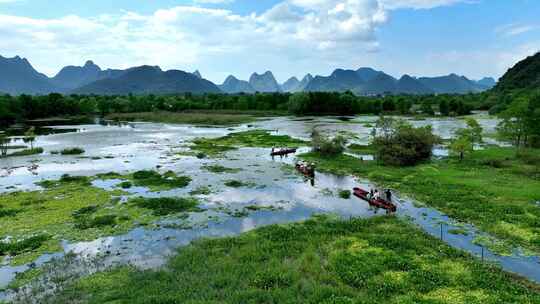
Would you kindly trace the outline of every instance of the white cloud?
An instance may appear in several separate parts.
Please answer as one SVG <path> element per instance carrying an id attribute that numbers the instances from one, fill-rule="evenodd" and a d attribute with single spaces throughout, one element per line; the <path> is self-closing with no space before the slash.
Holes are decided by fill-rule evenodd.
<path id="1" fill-rule="evenodd" d="M 508 37 L 515 36 L 529 32 L 535 30 L 539 30 L 540 26 L 536 25 L 528 24 L 519 24 L 511 23 L 513 24 L 509 24 L 498 27 L 495 29 L 495 33 L 502 36 Z"/>
<path id="2" fill-rule="evenodd" d="M 427 8 L 454 3 L 459 0 L 284 0 L 265 12 L 258 14 L 240 15 L 226 9 L 214 9 L 197 6 L 181 6 L 158 10 L 151 14 L 145 15 L 132 12 L 125 12 L 119 15 L 104 15 L 88 18 L 72 15 L 54 19 L 42 19 L 5 15 L 0 15 L 0 55 L 24 55 L 40 70 L 52 75 L 64 65 L 82 63 L 88 59 L 92 59 L 104 67 L 122 68 L 144 64 L 159 65 L 166 69 L 177 68 L 188 70 L 200 69 L 212 80 L 219 82 L 229 73 L 236 73 L 245 79 L 250 72 L 272 69 L 283 79 L 291 75 L 293 66 L 298 71 L 320 72 L 326 66 L 340 66 L 355 65 L 368 60 L 379 47 L 376 35 L 376 30 L 387 21 L 388 9 L 408 7 L 413 8 Z M 223 3 L 223 0 L 194 0 L 200 3 Z"/>

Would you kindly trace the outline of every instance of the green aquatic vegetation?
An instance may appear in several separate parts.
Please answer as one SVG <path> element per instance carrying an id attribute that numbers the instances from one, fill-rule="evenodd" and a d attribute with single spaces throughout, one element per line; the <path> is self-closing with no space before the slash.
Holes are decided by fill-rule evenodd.
<path id="1" fill-rule="evenodd" d="M 121 179 L 123 177 L 120 173 L 114 172 L 109 172 L 107 173 L 101 174 L 97 174 L 96 176 L 97 178 L 106 180 L 111 179 Z"/>
<path id="2" fill-rule="evenodd" d="M 286 135 L 273 135 L 269 132 L 264 130 L 252 130 L 236 133 L 232 133 L 226 136 L 218 138 L 199 138 L 194 140 L 191 149 L 204 153 L 209 156 L 213 157 L 220 156 L 225 152 L 237 149 L 239 147 L 259 147 L 263 148 L 280 147 L 295 147 L 308 145 L 309 143 L 304 141 L 292 138 Z"/>
<path id="3" fill-rule="evenodd" d="M 120 183 L 119 186 L 123 189 L 128 189 L 132 188 L 133 184 L 129 181 L 124 181 Z"/>
<path id="4" fill-rule="evenodd" d="M 338 195 L 340 198 L 345 199 L 349 199 L 351 196 L 351 191 L 349 190 L 339 190 Z"/>
<path id="5" fill-rule="evenodd" d="M 193 146 L 189 147 L 193 150 L 198 151 L 196 156 L 202 156 L 197 158 L 202 159 L 208 157 L 206 156 L 212 157 L 216 157 L 220 156 L 224 153 L 229 151 L 236 150 L 236 148 L 232 146 L 221 145 L 214 142 L 214 140 L 202 138 L 193 140 Z"/>
<path id="6" fill-rule="evenodd" d="M 0 256 L 11 255 L 13 256 L 21 254 L 21 253 L 31 251 L 41 247 L 46 241 L 50 239 L 50 236 L 43 234 L 33 236 L 20 240 L 15 240 L 4 242 L 0 242 Z"/>
<path id="7" fill-rule="evenodd" d="M 340 175 L 352 175 L 368 178 L 381 186 L 396 189 L 403 195 L 411 196 L 418 202 L 437 209 L 457 220 L 473 224 L 480 229 L 496 237 L 508 246 L 519 246 L 540 253 L 540 230 L 538 224 L 540 220 L 540 207 L 533 203 L 540 200 L 540 181 L 526 174 L 533 167 L 515 155 L 515 149 L 509 148 L 488 147 L 484 150 L 476 151 L 467 159 L 460 161 L 452 158 L 432 161 L 412 167 L 401 167 L 383 166 L 375 162 L 363 162 L 350 156 L 344 155 L 333 157 L 324 157 L 315 153 L 305 154 L 299 157 L 310 162 L 316 162 L 318 170 L 330 172 Z M 506 165 L 498 169 L 486 163 L 499 160 Z"/>
<path id="8" fill-rule="evenodd" d="M 5 206 L 1 209 L 16 209 L 21 211 L 10 217 L 3 217 L 0 221 L 0 239 L 10 236 L 14 240 L 24 240 L 31 236 L 45 234 L 49 236 L 39 247 L 31 245 L 31 249 L 18 252 L 10 262 L 14 265 L 19 265 L 33 261 L 42 254 L 48 252 L 56 252 L 62 249 L 59 243 L 63 240 L 74 241 L 88 241 L 103 236 L 113 235 L 127 232 L 135 226 L 135 222 L 142 224 L 152 223 L 156 218 L 151 212 L 124 204 L 118 204 L 114 197 L 124 194 L 121 190 L 109 191 L 94 187 L 86 179 L 70 177 L 66 177 L 58 181 L 51 181 L 41 182 L 48 186 L 40 191 L 4 193 L 0 195 L 0 205 Z M 109 225 L 106 215 L 117 215 L 117 222 L 113 225 Z"/>
<path id="9" fill-rule="evenodd" d="M 477 236 L 473 241 L 474 244 L 484 247 L 497 254 L 503 256 L 511 256 L 513 248 L 506 243 L 489 236 Z"/>
<path id="10" fill-rule="evenodd" d="M 208 186 L 202 186 L 200 187 L 199 187 L 194 190 L 190 191 L 190 195 L 194 196 L 199 195 L 209 195 L 212 193 L 212 189 Z"/>
<path id="11" fill-rule="evenodd" d="M 132 174 L 132 176 L 134 185 L 137 186 L 149 187 L 151 191 L 172 190 L 170 189 L 183 188 L 188 186 L 191 181 L 191 178 L 187 176 L 178 176 L 173 172 L 169 171 L 162 175 L 155 171 L 139 171 Z"/>
<path id="12" fill-rule="evenodd" d="M 539 287 L 502 271 L 498 266 L 484 263 L 424 233 L 411 224 L 394 217 L 343 220 L 324 217 L 317 217 L 301 223 L 263 227 L 236 237 L 199 240 L 179 250 L 165 268 L 157 270 L 140 270 L 134 267 L 126 266 L 95 274 L 79 280 L 64 288 L 51 303 L 67 303 L 82 299 L 89 304 L 110 302 L 127 303 L 364 303 L 520 303 L 531 304 L 540 302 Z"/>
<path id="13" fill-rule="evenodd" d="M 78 229 L 84 230 L 92 228 L 98 228 L 106 226 L 112 226 L 116 225 L 117 221 L 117 215 L 101 215 L 99 216 L 80 216 L 74 217 L 75 221 L 74 226 Z"/>
<path id="14" fill-rule="evenodd" d="M 11 217 L 16 215 L 16 214 L 20 212 L 20 210 L 18 209 L 6 209 L 1 207 L 3 206 L 0 206 L 0 218 L 5 217 Z"/>
<path id="15" fill-rule="evenodd" d="M 63 174 L 59 180 L 46 180 L 39 182 L 35 183 L 38 185 L 44 188 L 51 188 L 58 187 L 63 185 L 72 184 L 78 184 L 82 186 L 87 186 L 91 185 L 90 179 L 89 177 L 81 176 L 72 176 L 67 174 Z"/>
<path id="16" fill-rule="evenodd" d="M 469 235 L 468 231 L 466 229 L 462 228 L 454 228 L 456 229 L 452 229 L 448 230 L 448 233 L 456 235 L 462 235 L 466 236 Z"/>
<path id="17" fill-rule="evenodd" d="M 228 187 L 237 188 L 243 187 L 247 187 L 251 188 L 257 186 L 253 183 L 249 182 L 244 182 L 236 180 L 227 180 L 229 181 L 225 181 L 224 185 Z"/>
<path id="18" fill-rule="evenodd" d="M 253 130 L 249 131 L 232 133 L 224 137 L 216 139 L 216 142 L 225 145 L 237 147 L 259 147 L 263 148 L 280 147 L 285 147 L 304 146 L 310 144 L 307 142 L 302 140 L 294 139 L 286 135 L 273 135 L 269 132 L 264 130 Z"/>
<path id="19" fill-rule="evenodd" d="M 12 282 L 11 281 L 7 287 L 9 289 L 15 290 L 24 286 L 32 282 L 43 274 L 44 272 L 42 268 L 32 268 L 30 269 L 16 274 L 15 278 Z M 1 300 L 0 303 L 2 303 Z"/>
<path id="20" fill-rule="evenodd" d="M 79 155 L 85 153 L 85 151 L 83 148 L 77 147 L 74 147 L 70 148 L 66 148 L 60 151 L 60 154 L 63 155 Z"/>
<path id="21" fill-rule="evenodd" d="M 198 207 L 200 202 L 195 198 L 191 197 L 179 198 L 169 198 L 165 197 L 161 198 L 144 198 L 140 197 L 138 198 L 132 199 L 128 202 L 138 207 L 152 210 L 153 214 L 157 216 L 161 216 L 185 212 L 199 212 L 202 210 Z"/>
<path id="22" fill-rule="evenodd" d="M 333 189 L 325 188 L 318 191 L 322 194 L 320 195 L 327 196 L 334 196 L 334 192 L 331 190 Z"/>
<path id="23" fill-rule="evenodd" d="M 39 148 L 39 147 L 37 148 L 27 149 L 15 152 L 7 155 L 8 157 L 12 156 L 13 157 L 22 156 L 26 156 L 42 154 L 44 152 L 43 148 Z"/>
<path id="24" fill-rule="evenodd" d="M 283 207 L 269 206 L 251 205 L 245 207 L 246 210 L 255 212 L 256 211 L 275 211 L 283 209 Z"/>
<path id="25" fill-rule="evenodd" d="M 239 168 L 229 168 L 219 165 L 215 164 L 213 165 L 205 165 L 201 167 L 201 169 L 206 170 L 213 173 L 237 173 L 243 170 Z"/>

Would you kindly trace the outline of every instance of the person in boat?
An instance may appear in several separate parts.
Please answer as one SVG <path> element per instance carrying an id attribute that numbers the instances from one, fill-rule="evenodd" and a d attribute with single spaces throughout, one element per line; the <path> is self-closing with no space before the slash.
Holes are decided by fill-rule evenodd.
<path id="1" fill-rule="evenodd" d="M 385 193 L 386 194 L 386 198 L 388 202 L 392 202 L 392 193 L 390 189 L 387 189 Z"/>
<path id="2" fill-rule="evenodd" d="M 379 190 L 376 189 L 374 193 L 373 199 L 374 198 L 376 200 L 380 199 L 380 194 Z"/>

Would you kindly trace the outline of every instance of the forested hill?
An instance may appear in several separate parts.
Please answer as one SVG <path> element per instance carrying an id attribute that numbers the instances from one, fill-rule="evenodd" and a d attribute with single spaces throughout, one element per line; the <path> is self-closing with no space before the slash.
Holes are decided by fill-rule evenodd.
<path id="1" fill-rule="evenodd" d="M 540 89 L 540 52 L 523 60 L 507 71 L 507 72 L 499 81 L 494 91 L 508 91 L 518 89 Z"/>

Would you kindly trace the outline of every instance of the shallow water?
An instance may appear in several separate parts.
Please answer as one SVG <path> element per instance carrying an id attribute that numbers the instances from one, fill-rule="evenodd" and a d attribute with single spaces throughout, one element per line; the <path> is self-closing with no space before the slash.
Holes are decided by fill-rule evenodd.
<path id="1" fill-rule="evenodd" d="M 219 137 L 232 132 L 250 130 L 247 124 L 233 128 L 202 128 L 191 126 L 141 123 L 122 126 L 80 125 L 77 132 L 38 137 L 36 145 L 45 148 L 45 155 L 4 159 L 0 160 L 0 192 L 38 189 L 34 182 L 50 179 L 57 179 L 63 174 L 92 176 L 99 173 L 116 172 L 131 172 L 136 170 L 158 168 L 163 172 L 169 170 L 192 177 L 193 181 L 187 188 L 154 193 L 140 186 L 125 190 L 134 196 L 184 196 L 200 186 L 210 186 L 213 191 L 211 195 L 200 195 L 205 212 L 192 214 L 189 218 L 175 223 L 184 228 L 170 229 L 167 220 L 157 229 L 137 228 L 124 235 L 101 238 L 91 242 L 71 243 L 63 242 L 64 253 L 73 252 L 83 258 L 99 257 L 104 265 L 131 264 L 144 268 L 154 268 L 164 264 L 168 256 L 174 254 L 177 248 L 199 238 L 231 236 L 269 224 L 293 222 L 308 219 L 314 214 L 336 214 L 343 217 L 368 217 L 386 214 L 382 211 L 370 208 L 368 204 L 354 197 L 343 199 L 338 197 L 337 192 L 342 189 L 349 190 L 356 186 L 370 187 L 369 181 L 326 174 L 317 174 L 314 184 L 295 173 L 292 165 L 296 158 L 271 158 L 267 149 L 243 148 L 229 152 L 222 160 L 202 159 L 176 154 L 185 150 L 190 141 L 197 137 Z M 357 142 L 366 143 L 371 129 L 365 123 L 375 121 L 378 117 L 362 117 L 346 122 L 333 118 L 312 118 L 307 120 L 279 117 L 254 123 L 252 128 L 265 129 L 303 139 L 308 139 L 314 126 L 325 132 L 355 132 Z M 409 218 L 425 231 L 436 236 L 440 235 L 440 222 L 450 223 L 442 226 L 444 239 L 451 246 L 476 254 L 481 253 L 481 247 L 473 244 L 474 237 L 481 233 L 471 226 L 465 226 L 469 232 L 468 236 L 448 234 L 448 230 L 459 227 L 440 212 L 429 208 L 418 208 L 405 199 L 398 206 L 398 216 Z M 527 257 L 517 254 L 511 257 L 497 256 L 486 249 L 483 257 L 500 263 L 503 268 L 540 282 L 539 257 Z M 419 125 L 431 124 L 441 137 L 452 136 L 452 131 L 462 126 L 463 122 L 455 119 L 412 121 Z M 6 286 L 14 277 L 16 272 L 26 271 L 27 266 L 13 267 L 0 265 L 0 287 Z M 241 168 L 241 172 L 230 174 L 214 174 L 201 169 L 205 165 L 216 163 L 229 168 Z M 238 218 L 226 211 L 241 210 L 248 205 L 275 207 L 273 211 L 265 210 L 250 212 L 246 217 Z M 49 152 L 79 145 L 85 149 L 84 157 L 53 155 Z M 253 183 L 253 187 L 231 188 L 224 186 L 224 181 L 232 179 Z M 117 189 L 119 180 L 96 180 L 93 185 L 106 189 Z M 59 253 L 55 255 L 45 255 L 36 262 L 37 266 L 63 255 Z M 497 123 L 492 119 L 486 118 L 479 121 L 490 131 Z M 57 128 L 72 128 L 72 126 L 63 126 Z"/>

